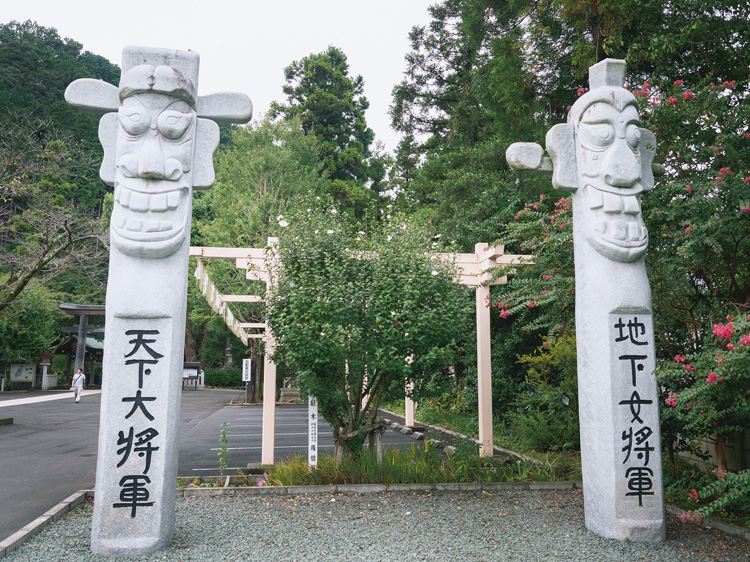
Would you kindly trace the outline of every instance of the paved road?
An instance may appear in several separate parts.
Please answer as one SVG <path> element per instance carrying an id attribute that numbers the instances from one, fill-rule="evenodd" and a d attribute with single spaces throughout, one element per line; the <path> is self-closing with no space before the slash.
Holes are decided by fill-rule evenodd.
<path id="1" fill-rule="evenodd" d="M 70 391 L 39 391 L 20 394 L 0 393 L 0 418 L 14 418 L 13 425 L 0 425 L 0 542 L 4 539 L 76 491 L 95 487 L 95 479 L 100 401 L 100 391 L 86 390 L 80 403 L 76 404 Z M 229 422 L 229 451 L 228 466 L 244 468 L 250 463 L 260 463 L 261 457 L 262 405 L 237 406 L 228 404 L 244 392 L 233 390 L 183 390 L 182 395 L 178 475 L 188 477 L 218 475 L 219 433 L 223 422 Z M 306 405 L 278 405 L 276 411 L 276 461 L 297 453 L 306 454 L 307 445 Z M 386 446 L 408 447 L 415 442 L 411 438 L 389 430 L 384 436 Z M 333 443 L 329 426 L 323 422 L 319 426 L 319 448 L 332 451 Z"/>

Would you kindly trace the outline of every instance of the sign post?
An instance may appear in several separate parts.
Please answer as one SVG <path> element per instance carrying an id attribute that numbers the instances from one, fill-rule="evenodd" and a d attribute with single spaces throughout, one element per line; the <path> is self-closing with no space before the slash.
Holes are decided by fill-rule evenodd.
<path id="1" fill-rule="evenodd" d="M 244 358 L 242 365 L 242 379 L 245 384 L 245 403 L 249 403 L 249 384 L 252 379 L 252 363 L 250 358 Z"/>
<path id="2" fill-rule="evenodd" d="M 308 396 L 308 410 L 309 432 L 308 458 L 309 468 L 313 469 L 317 467 L 318 451 L 318 406 L 317 399 L 312 396 Z"/>

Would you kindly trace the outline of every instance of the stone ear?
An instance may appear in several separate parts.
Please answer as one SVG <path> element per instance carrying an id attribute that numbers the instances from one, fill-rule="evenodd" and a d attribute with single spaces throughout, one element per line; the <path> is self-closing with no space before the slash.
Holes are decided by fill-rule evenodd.
<path id="1" fill-rule="evenodd" d="M 638 128 L 641 133 L 641 138 L 639 148 L 641 159 L 641 181 L 644 191 L 648 191 L 654 187 L 654 178 L 652 166 L 656 151 L 656 138 L 653 132 L 644 128 Z"/>
<path id="2" fill-rule="evenodd" d="M 578 187 L 578 177 L 576 161 L 575 134 L 573 126 L 569 124 L 559 124 L 552 127 L 546 135 L 546 149 L 552 160 L 553 166 L 552 184 L 557 189 L 565 191 L 575 191 Z"/>
<path id="3" fill-rule="evenodd" d="M 116 172 L 115 155 L 119 122 L 117 113 L 107 113 L 100 118 L 98 133 L 99 139 L 104 151 L 103 159 L 100 168 L 100 177 L 108 186 L 114 186 Z"/>
<path id="4" fill-rule="evenodd" d="M 213 155 L 218 146 L 220 134 L 218 125 L 213 121 L 206 119 L 199 118 L 197 123 L 196 140 L 196 145 L 194 149 L 193 182 L 194 189 L 206 189 L 212 186 L 216 178 L 213 166 Z"/>

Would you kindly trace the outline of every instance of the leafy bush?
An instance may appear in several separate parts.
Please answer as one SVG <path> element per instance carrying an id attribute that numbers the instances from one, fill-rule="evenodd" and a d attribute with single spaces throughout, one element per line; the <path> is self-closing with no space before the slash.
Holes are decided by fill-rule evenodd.
<path id="1" fill-rule="evenodd" d="M 517 410 L 508 415 L 511 429 L 519 443 L 532 449 L 547 451 L 557 451 L 581 447 L 580 443 L 577 398 L 577 376 L 575 334 L 571 331 L 563 333 L 553 341 L 539 348 L 535 354 L 522 356 L 519 362 L 529 366 L 526 375 L 526 380 L 529 390 L 518 397 Z"/>
<path id="2" fill-rule="evenodd" d="M 205 385 L 220 388 L 230 388 L 243 387 L 242 376 L 241 369 L 237 368 L 224 369 L 218 368 L 208 369 L 205 372 Z"/>

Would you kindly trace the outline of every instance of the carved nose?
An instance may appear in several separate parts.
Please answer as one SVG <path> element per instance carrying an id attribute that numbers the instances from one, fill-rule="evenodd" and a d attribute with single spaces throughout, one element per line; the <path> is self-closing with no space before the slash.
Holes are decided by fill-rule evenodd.
<path id="1" fill-rule="evenodd" d="M 640 164 L 639 160 L 624 140 L 618 140 L 613 148 L 606 156 L 602 166 L 605 171 L 604 181 L 609 185 L 619 187 L 632 187 L 639 181 L 641 173 Z"/>
<path id="2" fill-rule="evenodd" d="M 165 179 L 165 156 L 158 136 L 152 136 L 149 134 L 148 138 L 144 142 L 139 152 L 138 167 L 138 176 L 143 178 L 154 179 Z"/>

